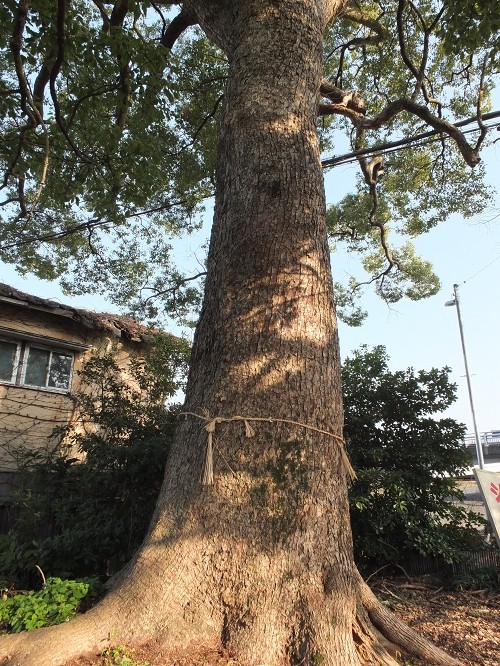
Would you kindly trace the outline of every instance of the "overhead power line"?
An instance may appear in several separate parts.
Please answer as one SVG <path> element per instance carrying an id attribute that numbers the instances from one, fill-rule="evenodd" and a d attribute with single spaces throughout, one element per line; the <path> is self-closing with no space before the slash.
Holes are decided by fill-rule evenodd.
<path id="1" fill-rule="evenodd" d="M 387 153 L 402 149 L 416 143 L 426 143 L 425 139 L 437 140 L 437 136 L 443 134 L 443 130 L 431 130 L 426 132 L 402 139 L 375 145 L 371 147 L 357 150 L 335 157 L 324 159 L 321 163 L 323 168 L 330 168 L 339 165 L 353 162 L 360 157 L 370 155 L 374 153 Z M 463 127 L 477 121 L 477 117 L 473 117 L 454 123 L 454 127 Z M 500 111 L 495 111 L 483 115 L 481 119 L 485 122 L 500 117 Z M 479 130 L 474 128 L 463 133 L 466 134 Z M 495 127 L 497 124 L 492 124 L 487 128 Z"/>
<path id="2" fill-rule="evenodd" d="M 324 169 L 331 168 L 340 164 L 346 164 L 354 162 L 360 157 L 378 153 L 388 154 L 395 151 L 407 148 L 414 144 L 425 145 L 426 143 L 439 140 L 438 136 L 444 133 L 440 130 L 430 130 L 407 138 L 375 145 L 371 147 L 354 151 L 335 157 L 324 159 L 321 163 Z M 0 251 L 5 251 L 37 242 L 45 242 L 62 238 L 84 230 L 90 231 L 94 228 L 109 223 L 98 219 L 94 219 L 67 229 L 43 235 L 24 238 L 4 245 L 0 245 Z M 500 111 L 495 111 L 482 115 L 483 123 L 500 117 Z M 463 127 L 477 121 L 477 116 L 454 123 L 454 127 Z M 496 126 L 500 130 L 500 125 L 493 123 L 487 126 L 488 130 Z M 467 134 L 475 132 L 479 128 L 473 128 L 462 133 Z M 150 211 L 143 211 L 143 213 L 156 212 L 165 208 L 161 207 Z M 183 202 L 175 202 L 171 205 L 165 207 L 170 208 Z M 125 217 L 133 217 L 142 213 L 136 213 Z"/>
<path id="3" fill-rule="evenodd" d="M 463 283 L 469 282 L 471 280 L 481 273 L 498 260 L 500 259 L 500 255 L 496 257 L 482 268 L 475 273 L 464 281 Z"/>

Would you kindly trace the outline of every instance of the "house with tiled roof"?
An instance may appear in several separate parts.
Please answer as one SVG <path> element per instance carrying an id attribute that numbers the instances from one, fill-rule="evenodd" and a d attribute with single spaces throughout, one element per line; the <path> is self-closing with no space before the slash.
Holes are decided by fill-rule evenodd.
<path id="1" fill-rule="evenodd" d="M 0 284 L 0 503 L 15 484 L 18 453 L 27 449 L 41 452 L 60 444 L 60 438 L 53 437 L 54 429 L 73 423 L 77 407 L 74 394 L 81 389 L 79 371 L 92 352 L 103 353 L 112 351 L 115 359 L 125 375 L 131 359 L 143 354 L 151 337 L 150 331 L 133 319 L 111 314 L 93 312 L 65 305 L 57 301 L 26 294 L 5 284 Z"/>

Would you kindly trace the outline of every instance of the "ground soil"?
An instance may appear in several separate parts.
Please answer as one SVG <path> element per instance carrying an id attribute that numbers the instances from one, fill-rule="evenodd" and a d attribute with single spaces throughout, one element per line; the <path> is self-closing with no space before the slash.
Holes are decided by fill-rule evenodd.
<path id="1" fill-rule="evenodd" d="M 447 652 L 463 661 L 465 666 L 498 666 L 500 662 L 500 593 L 492 594 L 485 590 L 454 591 L 444 590 L 434 581 L 422 577 L 417 579 L 394 581 L 376 581 L 373 587 L 378 597 L 390 606 L 396 614 L 418 632 L 424 635 Z M 412 660 L 412 666 L 423 663 Z"/>
<path id="2" fill-rule="evenodd" d="M 372 588 L 380 599 L 411 626 L 448 652 L 463 661 L 464 666 L 500 666 L 500 593 L 491 594 L 487 590 L 453 591 L 444 589 L 436 579 L 423 576 L 415 578 L 379 578 L 369 581 Z M 124 663 L 134 666 L 241 666 L 231 655 L 216 648 L 199 650 L 195 647 L 187 653 L 172 654 L 151 644 L 133 652 L 133 660 L 126 662 L 110 656 L 74 661 L 68 666 L 113 666 Z M 422 662 L 409 658 L 403 662 L 407 666 L 428 666 Z"/>

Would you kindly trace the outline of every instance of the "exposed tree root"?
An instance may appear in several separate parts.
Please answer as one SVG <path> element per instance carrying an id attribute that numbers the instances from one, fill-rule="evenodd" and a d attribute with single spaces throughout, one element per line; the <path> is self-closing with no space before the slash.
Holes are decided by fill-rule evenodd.
<path id="1" fill-rule="evenodd" d="M 0 642 L 0 666 L 61 666 L 71 659 L 76 657 L 90 655 L 94 656 L 105 648 L 108 642 L 108 636 L 105 631 L 100 630 L 90 619 L 90 611 L 88 615 L 81 616 L 66 624 L 1 637 Z"/>
<path id="2" fill-rule="evenodd" d="M 360 661 L 364 666 L 376 664 L 379 666 L 399 666 L 397 659 L 399 652 L 395 645 L 389 642 L 373 625 L 369 617 L 366 609 L 359 602 L 352 632 L 354 641 Z"/>
<path id="3" fill-rule="evenodd" d="M 83 655 L 94 656 L 111 644 L 122 643 L 133 647 L 150 640 L 182 649 L 192 643 L 187 631 L 170 631 L 168 625 L 179 627 L 183 620 L 172 625 L 173 617 L 157 618 L 154 628 L 148 616 L 141 623 L 141 611 L 145 607 L 139 602 L 134 614 L 133 604 L 120 604 L 120 598 L 112 594 L 91 611 L 69 623 L 32 632 L 0 637 L 0 666 L 63 666 L 70 660 Z M 352 634 L 359 662 L 363 666 L 398 666 L 402 654 L 410 654 L 436 666 L 461 666 L 461 662 L 451 657 L 419 635 L 398 619 L 380 603 L 360 576 L 356 574 L 359 603 Z M 198 644 L 224 642 L 224 627 L 218 627 L 219 622 L 214 622 L 209 633 L 207 626 L 195 637 Z M 280 649 L 279 663 L 297 663 L 298 653 L 284 654 Z M 316 617 L 304 617 L 299 631 L 307 633 L 306 622 L 312 622 L 314 631 L 319 630 L 314 624 L 320 619 L 315 612 Z M 257 641 L 266 620 L 261 618 L 254 627 L 252 641 Z M 325 664 L 339 665 L 330 650 L 326 649 Z M 267 645 L 260 656 L 272 653 L 272 646 Z M 314 661 L 309 655 L 303 663 L 311 665 Z M 237 658 L 244 662 L 244 655 L 235 654 Z M 278 663 L 275 658 L 268 663 Z"/>
<path id="4" fill-rule="evenodd" d="M 357 571 L 356 573 L 359 593 L 362 605 L 374 626 L 382 635 L 388 641 L 405 653 L 413 655 L 423 660 L 427 663 L 437 666 L 463 666 L 462 662 L 452 657 L 413 630 L 389 611 L 376 597 Z"/>

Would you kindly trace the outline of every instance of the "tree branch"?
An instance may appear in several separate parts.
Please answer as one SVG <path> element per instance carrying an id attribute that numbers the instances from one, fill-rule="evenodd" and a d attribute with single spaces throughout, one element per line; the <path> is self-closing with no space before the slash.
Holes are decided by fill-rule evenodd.
<path id="1" fill-rule="evenodd" d="M 54 232 L 43 235 L 35 236 L 31 236 L 24 239 L 0 246 L 0 251 L 6 251 L 30 244 L 35 243 L 48 242 L 46 241 L 57 240 L 72 235 L 80 231 L 86 230 L 88 231 L 92 228 L 108 224 L 107 220 L 103 221 L 100 217 L 80 224 L 60 232 Z"/>
<path id="2" fill-rule="evenodd" d="M 406 0 L 399 0 L 396 18 L 397 18 L 397 31 L 400 53 L 404 63 L 418 82 L 419 77 L 419 72 L 418 70 L 410 58 L 406 48 L 403 23 L 403 12 L 406 4 Z"/>
<path id="3" fill-rule="evenodd" d="M 103 22 L 102 31 L 107 32 L 110 28 L 110 18 L 108 15 L 105 7 L 101 0 L 91 0 L 96 6 L 99 10 Z"/>
<path id="4" fill-rule="evenodd" d="M 23 65 L 21 53 L 24 31 L 26 24 L 29 6 L 29 0 L 20 0 L 17 11 L 10 46 L 14 61 L 14 65 L 20 88 L 21 98 L 21 110 L 29 117 L 29 128 L 36 127 L 42 120 L 38 111 L 32 99 Z"/>
<path id="5" fill-rule="evenodd" d="M 199 273 L 187 278 L 181 278 L 177 281 L 175 285 L 165 290 L 157 291 L 153 294 L 142 301 L 142 304 L 145 305 L 150 301 L 154 299 L 158 298 L 167 294 L 172 294 L 173 299 L 175 303 L 177 291 L 188 282 L 196 280 L 206 275 L 208 273 L 205 271 Z M 143 287 L 141 291 L 144 290 L 153 290 L 153 287 Z"/>
<path id="6" fill-rule="evenodd" d="M 482 114 L 481 107 L 484 91 L 484 79 L 485 81 L 487 63 L 489 59 L 490 55 L 488 54 L 484 58 L 482 67 L 476 109 L 476 117 L 478 125 L 480 129 L 480 134 L 476 143 L 475 148 L 476 151 L 479 152 L 481 146 L 486 136 L 487 132 L 487 128 L 484 124 Z"/>
<path id="7" fill-rule="evenodd" d="M 345 57 L 345 52 L 353 47 L 359 46 L 364 47 L 370 44 L 378 44 L 382 41 L 390 36 L 389 31 L 381 24 L 379 20 L 369 18 L 360 11 L 348 7 L 342 11 L 341 16 L 350 21 L 369 28 L 374 34 L 364 37 L 356 37 L 343 44 L 335 49 L 326 56 L 327 61 L 340 47 L 339 61 L 335 81 L 336 84 L 341 84 L 342 78 L 343 65 Z"/>
<path id="8" fill-rule="evenodd" d="M 366 111 L 365 105 L 363 100 L 355 91 L 347 92 L 325 80 L 322 80 L 320 87 L 320 93 L 324 96 L 331 100 L 331 105 L 319 105 L 322 106 L 330 106 L 332 105 L 345 107 L 358 113 L 364 115 Z"/>
<path id="9" fill-rule="evenodd" d="M 394 266 L 400 270 L 400 264 L 394 259 L 387 242 L 387 233 L 384 224 L 377 219 L 378 199 L 377 183 L 379 178 L 383 173 L 383 157 L 379 156 L 374 157 L 369 163 L 365 158 L 360 156 L 358 159 L 365 181 L 369 187 L 369 193 L 371 198 L 372 204 L 368 217 L 369 224 L 374 228 L 378 229 L 380 237 L 380 243 L 387 261 L 388 265 L 384 272 L 375 279 L 377 279 L 388 274 Z M 360 144 L 364 137 L 364 129 L 357 129 L 356 147 Z"/>
<path id="10" fill-rule="evenodd" d="M 21 177 L 19 177 L 17 182 L 18 196 L 20 208 L 20 213 L 21 217 L 26 217 L 27 213 L 26 200 L 24 191 L 25 179 Z"/>
<path id="11" fill-rule="evenodd" d="M 114 5 L 111 13 L 110 22 L 110 27 L 118 27 L 122 26 L 129 9 L 129 0 L 117 0 Z"/>
<path id="12" fill-rule="evenodd" d="M 27 116 L 28 120 L 24 126 L 20 127 L 17 149 L 7 168 L 3 179 L 2 188 L 6 186 L 9 180 L 10 176 L 14 174 L 17 164 L 21 156 L 27 132 L 41 124 L 43 125 L 43 119 L 37 106 L 34 102 L 30 92 L 25 72 L 21 53 L 25 28 L 28 14 L 29 4 L 29 0 L 20 0 L 17 10 L 10 44 L 10 48 L 19 85 L 21 111 Z M 24 195 L 20 198 L 21 210 L 25 210 Z"/>
<path id="13" fill-rule="evenodd" d="M 425 72 L 428 56 L 430 34 L 444 11 L 443 7 L 436 15 L 430 26 L 427 26 L 424 18 L 421 13 L 411 0 L 408 3 L 421 25 L 424 37 L 423 50 L 420 65 L 418 69 L 412 61 L 407 50 L 405 41 L 403 21 L 403 14 L 407 0 L 399 0 L 397 14 L 397 29 L 399 46 L 402 59 L 415 78 L 416 83 L 410 99 L 415 102 L 421 90 L 426 103 L 433 103 L 441 107 L 441 103 L 436 99 L 430 96 L 425 83 Z"/>
<path id="14" fill-rule="evenodd" d="M 72 235 L 81 231 L 89 231 L 112 223 L 108 219 L 95 218 L 61 231 L 54 231 L 43 235 L 31 236 L 6 244 L 0 246 L 0 251 L 5 251 L 10 250 L 30 244 L 57 240 Z M 187 203 L 184 201 L 177 201 L 171 203 L 162 205 L 152 209 L 126 214 L 124 218 L 128 219 L 169 209 Z M 0 205 L 4 205 L 12 200 L 4 201 Z M 47 215 L 45 216 L 50 220 L 54 220 Z M 13 199 L 14 202 L 19 199 Z"/>
<path id="15" fill-rule="evenodd" d="M 71 125 L 76 115 L 79 106 L 85 101 L 90 98 L 95 96 L 99 96 L 105 93 L 114 91 L 117 89 L 117 85 L 104 85 L 99 88 L 84 95 L 77 100 L 74 104 L 69 118 L 66 125 L 68 129 Z"/>
<path id="16" fill-rule="evenodd" d="M 194 145 L 197 137 L 205 125 L 214 117 L 221 102 L 224 96 L 220 95 L 215 102 L 215 104 L 211 112 L 205 116 L 200 124 L 196 129 L 192 136 L 190 141 L 184 144 L 174 153 L 169 153 L 169 155 L 175 156 L 179 155 L 190 146 Z"/>
<path id="17" fill-rule="evenodd" d="M 50 77 L 50 71 L 46 63 L 50 61 L 50 55 L 42 65 L 33 85 L 33 100 L 38 109 L 41 116 L 43 117 L 43 108 L 45 92 L 45 89 Z"/>
<path id="18" fill-rule="evenodd" d="M 472 167 L 477 165 L 480 160 L 478 152 L 471 146 L 467 142 L 464 135 L 460 131 L 457 126 L 433 114 L 426 106 L 418 104 L 410 99 L 403 98 L 390 104 L 379 114 L 375 118 L 371 119 L 362 118 L 360 121 L 360 126 L 366 129 L 377 129 L 401 112 L 406 111 L 420 118 L 440 133 L 445 134 L 453 138 L 464 159 L 468 165 Z"/>
<path id="19" fill-rule="evenodd" d="M 342 11 L 340 16 L 353 22 L 365 26 L 377 34 L 380 40 L 382 40 L 390 36 L 389 30 L 377 19 L 370 18 L 370 17 L 358 10 L 353 8 L 352 6 L 348 6 Z"/>
<path id="20" fill-rule="evenodd" d="M 402 98 L 388 104 L 376 117 L 370 119 L 346 105 L 341 104 L 319 105 L 319 116 L 328 113 L 344 115 L 350 119 L 355 127 L 367 130 L 372 129 L 377 129 L 381 127 L 401 112 L 406 111 L 422 119 L 439 133 L 445 134 L 453 138 L 464 159 L 469 166 L 474 167 L 480 162 L 479 154 L 475 147 L 470 146 L 456 124 L 451 123 L 435 115 L 425 106 L 417 103 L 407 98 Z"/>
<path id="21" fill-rule="evenodd" d="M 45 151 L 39 184 L 29 212 L 27 210 L 24 192 L 24 178 L 18 176 L 18 189 L 20 209 L 20 216 L 30 218 L 34 211 L 42 192 L 48 168 L 50 144 L 49 134 L 43 118 L 43 105 L 39 106 L 31 94 L 25 72 L 22 57 L 22 47 L 29 6 L 29 0 L 21 0 L 19 3 L 10 44 L 11 52 L 13 56 L 16 73 L 20 87 L 21 99 L 21 109 L 28 118 L 28 122 L 19 130 L 19 139 L 16 154 L 9 164 L 5 173 L 2 187 L 6 186 L 10 176 L 14 175 L 14 171 L 22 153 L 26 135 L 30 130 L 42 125 L 45 141 Z M 37 92 L 44 85 L 45 73 L 41 71 L 34 84 L 38 84 Z M 42 90 L 42 103 L 43 101 L 43 88 Z"/>
<path id="22" fill-rule="evenodd" d="M 54 113 L 57 124 L 74 153 L 86 162 L 90 163 L 91 159 L 81 151 L 72 139 L 65 124 L 59 103 L 55 84 L 61 68 L 64 59 L 65 45 L 66 0 L 57 0 L 57 55 L 52 68 L 51 68 L 49 80 L 51 97 L 54 108 Z"/>
<path id="23" fill-rule="evenodd" d="M 197 24 L 198 22 L 193 12 L 188 9 L 183 7 L 178 15 L 174 18 L 163 32 L 160 40 L 160 44 L 168 49 L 172 49 L 175 43 L 182 33 L 189 27 Z"/>
<path id="24" fill-rule="evenodd" d="M 356 159 L 358 156 L 386 152 L 392 149 L 401 147 L 436 136 L 441 132 L 437 130 L 431 130 L 427 132 L 422 133 L 406 138 L 391 142 L 386 142 L 370 147 L 360 149 L 335 157 L 326 159 L 322 161 L 322 168 L 334 167 L 337 164 L 343 163 L 349 160 Z M 454 127 L 462 127 L 477 121 L 477 117 L 473 117 L 454 123 Z M 483 121 L 491 120 L 500 117 L 500 110 L 482 115 Z"/>

